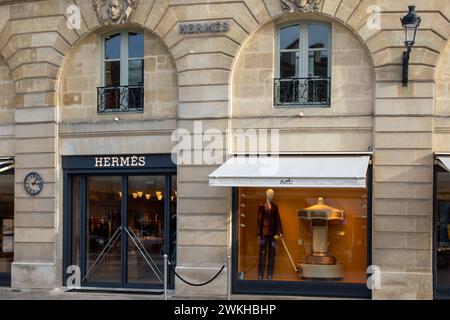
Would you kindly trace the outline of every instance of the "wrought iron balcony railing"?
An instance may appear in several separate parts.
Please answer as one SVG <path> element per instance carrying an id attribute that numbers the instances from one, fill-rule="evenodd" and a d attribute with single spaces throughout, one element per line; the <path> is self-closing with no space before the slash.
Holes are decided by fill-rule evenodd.
<path id="1" fill-rule="evenodd" d="M 304 106 L 330 106 L 331 79 L 323 77 L 315 78 L 274 78 L 274 105 L 279 106 L 299 105 Z"/>
<path id="2" fill-rule="evenodd" d="M 132 85 L 128 86 L 102 87 L 97 87 L 97 113 L 120 112 L 143 112 L 144 108 L 144 90 L 142 85 Z"/>

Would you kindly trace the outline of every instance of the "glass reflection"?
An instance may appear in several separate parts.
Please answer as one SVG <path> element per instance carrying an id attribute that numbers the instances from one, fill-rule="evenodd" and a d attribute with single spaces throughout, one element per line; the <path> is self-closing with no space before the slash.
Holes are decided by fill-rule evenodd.
<path id="1" fill-rule="evenodd" d="M 324 51 L 323 50 L 319 51 L 310 51 L 309 54 L 309 77 L 327 77 L 328 75 L 328 51 Z"/>
<path id="2" fill-rule="evenodd" d="M 107 282 L 120 283 L 121 279 L 121 266 L 120 245 L 121 231 L 120 233 L 121 217 L 121 177 L 106 177 L 87 177 L 87 235 L 86 241 L 87 251 L 87 280 L 91 282 Z"/>
<path id="3" fill-rule="evenodd" d="M 153 283 L 160 284 L 161 282 L 158 278 L 157 273 L 160 274 L 163 269 L 164 231 L 164 198 L 156 196 L 161 192 L 164 196 L 165 186 L 165 176 L 155 176 L 139 177 L 129 177 L 128 187 L 129 191 L 128 196 L 128 225 L 131 235 L 128 235 L 128 283 Z"/>
<path id="4" fill-rule="evenodd" d="M 120 59 L 121 52 L 120 49 L 120 43 L 121 38 L 120 34 L 115 34 L 105 38 L 105 59 L 107 60 L 116 59 Z"/>
<path id="5" fill-rule="evenodd" d="M 128 44 L 129 59 L 130 58 L 140 58 L 144 57 L 144 37 L 142 33 L 129 33 Z"/>
<path id="6" fill-rule="evenodd" d="M 143 85 L 143 60 L 130 60 L 129 63 L 129 85 Z"/>
<path id="7" fill-rule="evenodd" d="M 120 72 L 120 61 L 109 61 L 105 62 L 105 84 L 107 87 L 116 86 L 120 86 L 120 77 L 121 79 Z"/>
<path id="8" fill-rule="evenodd" d="M 281 28 L 280 33 L 280 50 L 297 49 L 299 49 L 300 31 L 300 27 L 297 25 L 293 25 L 287 27 Z"/>
<path id="9" fill-rule="evenodd" d="M 309 48 L 312 49 L 325 49 L 329 47 L 329 29 L 327 26 L 316 24 L 312 24 L 310 25 L 309 26 Z"/>
<path id="10" fill-rule="evenodd" d="M 297 65 L 299 58 L 299 54 L 296 52 L 282 52 L 280 58 L 280 77 L 283 78 L 295 77 L 297 73 Z"/>

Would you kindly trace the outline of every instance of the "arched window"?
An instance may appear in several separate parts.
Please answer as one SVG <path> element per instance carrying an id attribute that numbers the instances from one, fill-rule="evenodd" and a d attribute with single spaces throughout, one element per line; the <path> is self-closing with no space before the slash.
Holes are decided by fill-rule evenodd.
<path id="1" fill-rule="evenodd" d="M 103 38 L 101 87 L 98 88 L 98 112 L 112 112 L 143 111 L 143 106 L 144 62 L 144 36 L 142 32 L 128 31 L 123 31 L 110 34 Z"/>
<path id="2" fill-rule="evenodd" d="M 304 22 L 282 26 L 278 30 L 278 40 L 277 46 L 278 54 L 275 84 L 275 105 L 324 105 L 329 106 L 330 100 L 331 54 L 331 33 L 329 25 L 321 22 Z"/>

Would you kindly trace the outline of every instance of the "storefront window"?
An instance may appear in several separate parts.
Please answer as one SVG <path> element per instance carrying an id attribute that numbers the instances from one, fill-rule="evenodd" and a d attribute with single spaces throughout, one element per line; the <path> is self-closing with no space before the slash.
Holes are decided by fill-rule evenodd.
<path id="1" fill-rule="evenodd" d="M 14 250 L 14 173 L 7 173 L 5 174 L 0 174 L 0 284 L 1 282 L 2 275 L 10 274 L 11 270 L 11 263 L 13 262 Z"/>
<path id="2" fill-rule="evenodd" d="M 67 264 L 80 266 L 83 286 L 123 287 L 128 288 L 134 287 L 145 288 L 162 286 L 164 265 L 163 255 L 167 252 L 174 266 L 176 262 L 176 175 L 168 174 L 156 175 L 143 173 L 134 175 L 74 175 L 70 177 L 71 190 L 70 221 L 70 259 Z M 173 285 L 173 278 L 168 281 L 169 285 Z"/>
<path id="3" fill-rule="evenodd" d="M 271 189 L 245 187 L 238 190 L 238 280 L 281 281 L 297 282 L 318 281 L 332 281 L 344 283 L 362 284 L 367 282 L 367 239 L 368 217 L 367 189 L 308 189 L 286 188 Z"/>

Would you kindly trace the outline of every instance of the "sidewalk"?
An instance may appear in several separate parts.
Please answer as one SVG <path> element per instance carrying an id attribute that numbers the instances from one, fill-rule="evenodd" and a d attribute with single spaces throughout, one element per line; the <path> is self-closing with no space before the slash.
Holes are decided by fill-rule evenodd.
<path id="1" fill-rule="evenodd" d="M 0 288 L 0 300 L 163 300 L 163 295 L 142 293 L 129 293 L 119 292 L 115 293 L 107 292 L 68 292 L 61 289 L 56 289 L 51 291 L 41 290 L 17 290 L 9 288 Z M 290 296 L 277 296 L 255 295 L 233 295 L 231 300 L 328 300 L 325 298 Z M 185 300 L 206 299 L 206 297 L 173 297 L 169 296 L 169 300 Z M 226 297 L 208 297 L 207 300 L 220 300 L 225 301 Z"/>
<path id="2" fill-rule="evenodd" d="M 97 292 L 67 292 L 61 289 L 56 289 L 51 291 L 39 290 L 16 290 L 8 288 L 0 288 L 0 300 L 163 300 L 163 295 L 158 295 L 135 293 L 127 293 L 119 292 L 121 293 Z"/>

